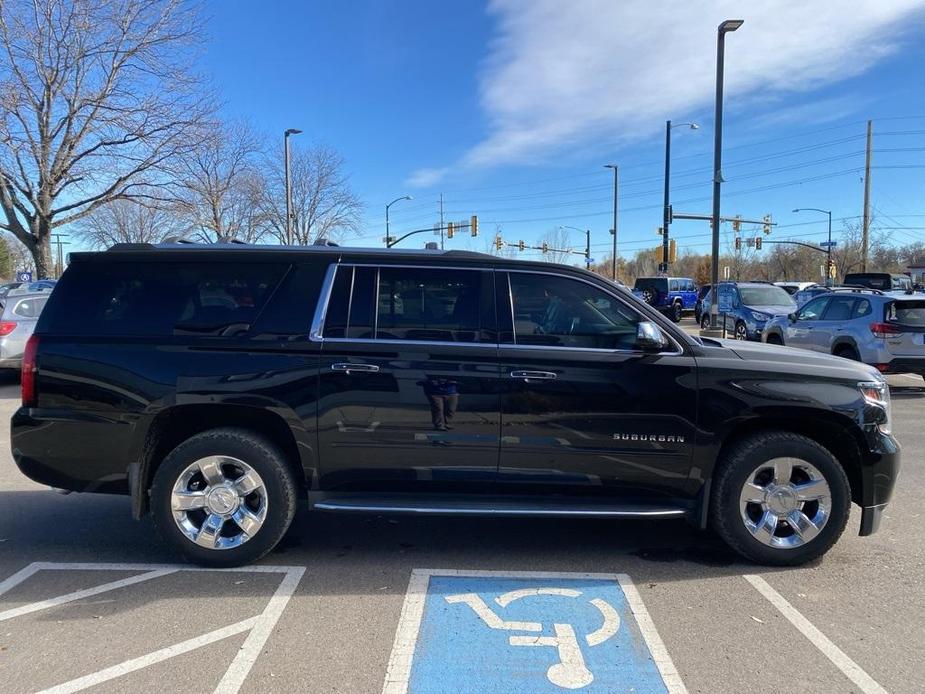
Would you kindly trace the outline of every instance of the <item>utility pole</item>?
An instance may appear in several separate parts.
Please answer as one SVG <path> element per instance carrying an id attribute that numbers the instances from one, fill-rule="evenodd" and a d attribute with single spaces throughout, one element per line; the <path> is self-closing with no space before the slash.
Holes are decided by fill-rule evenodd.
<path id="1" fill-rule="evenodd" d="M 56 278 L 59 278 L 63 272 L 63 262 L 64 264 L 63 250 L 62 246 L 71 244 L 67 241 L 61 241 L 62 237 L 69 238 L 69 235 L 65 234 L 52 234 L 53 241 L 56 245 L 57 251 L 56 266 L 55 271 Z"/>
<path id="2" fill-rule="evenodd" d="M 712 241 L 710 325 L 711 332 L 717 331 L 719 267 L 719 244 L 721 215 L 720 211 L 722 174 L 721 167 L 722 147 L 724 60 L 725 33 L 734 32 L 743 24 L 743 20 L 726 20 L 718 26 L 717 42 L 715 116 L 714 129 L 714 156 L 712 218 Z"/>
<path id="3" fill-rule="evenodd" d="M 870 186 L 871 166 L 872 144 L 872 120 L 867 120 L 867 126 L 866 149 L 866 158 L 864 180 L 864 195 L 863 210 L 862 233 L 862 272 L 867 272 L 868 266 L 869 232 L 870 216 L 870 211 L 869 207 L 870 199 Z"/>
<path id="4" fill-rule="evenodd" d="M 444 239 L 445 235 L 444 228 L 444 208 L 443 195 L 441 192 L 439 202 L 440 226 L 440 249 L 444 251 Z"/>
<path id="5" fill-rule="evenodd" d="M 662 266 L 667 273 L 669 261 L 669 235 L 670 213 L 670 157 L 671 131 L 672 125 L 670 119 L 666 123 L 665 158 L 664 189 L 663 216 L 662 249 Z"/>
<path id="6" fill-rule="evenodd" d="M 618 165 L 609 164 L 604 167 L 613 170 L 614 178 L 613 205 L 613 226 L 611 233 L 613 237 L 612 244 L 612 266 L 611 270 L 612 280 L 616 281 L 617 275 L 616 271 L 617 263 L 617 243 L 618 221 Z"/>

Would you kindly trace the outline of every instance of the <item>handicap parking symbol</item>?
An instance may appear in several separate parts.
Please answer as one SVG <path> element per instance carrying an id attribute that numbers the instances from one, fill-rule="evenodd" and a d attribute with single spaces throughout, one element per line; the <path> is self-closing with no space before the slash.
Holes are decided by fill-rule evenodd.
<path id="1" fill-rule="evenodd" d="M 384 691 L 388 694 L 459 691 L 486 694 L 497 692 L 652 692 L 676 694 L 685 691 L 637 593 L 628 578 L 622 575 L 431 571 L 418 570 L 412 578 Z"/>

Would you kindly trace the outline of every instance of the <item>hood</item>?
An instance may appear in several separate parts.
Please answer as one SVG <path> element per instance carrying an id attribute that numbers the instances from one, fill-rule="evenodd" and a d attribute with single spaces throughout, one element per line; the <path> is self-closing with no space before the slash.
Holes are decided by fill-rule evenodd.
<path id="1" fill-rule="evenodd" d="M 756 305 L 752 306 L 745 306 L 746 309 L 758 312 L 769 314 L 773 316 L 788 315 L 797 310 L 795 306 L 791 305 Z"/>
<path id="2" fill-rule="evenodd" d="M 729 340 L 716 340 L 744 361 L 758 361 L 768 363 L 769 372 L 781 365 L 780 371 L 789 371 L 784 365 L 810 371 L 822 375 L 861 380 L 882 380 L 882 377 L 874 367 L 855 361 L 822 353 L 782 346 L 770 345 L 763 343 Z"/>

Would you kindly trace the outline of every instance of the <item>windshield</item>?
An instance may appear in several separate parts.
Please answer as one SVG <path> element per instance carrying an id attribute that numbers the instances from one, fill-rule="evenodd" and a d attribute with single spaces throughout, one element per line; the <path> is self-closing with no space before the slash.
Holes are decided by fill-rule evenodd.
<path id="1" fill-rule="evenodd" d="M 795 306 L 793 299 L 782 287 L 770 286 L 739 287 L 742 304 L 746 306 L 774 305 L 783 306 Z"/>

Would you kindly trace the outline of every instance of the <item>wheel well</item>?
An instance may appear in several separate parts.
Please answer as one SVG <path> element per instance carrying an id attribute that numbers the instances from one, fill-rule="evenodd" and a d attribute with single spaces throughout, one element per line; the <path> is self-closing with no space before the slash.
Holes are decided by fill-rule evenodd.
<path id="1" fill-rule="evenodd" d="M 784 431 L 800 434 L 816 442 L 828 450 L 844 468 L 850 484 L 852 500 L 860 505 L 862 500 L 861 445 L 856 436 L 850 429 L 836 422 L 819 417 L 807 417 L 800 419 L 791 419 L 787 418 L 746 421 L 736 427 L 724 441 L 717 460 L 723 460 L 727 450 L 737 442 L 756 434 L 774 431 Z"/>
<path id="2" fill-rule="evenodd" d="M 840 351 L 850 351 L 857 355 L 859 353 L 857 348 L 853 342 L 849 340 L 844 340 L 833 345 L 832 353 L 837 355 Z"/>
<path id="3" fill-rule="evenodd" d="M 305 473 L 301 465 L 297 443 L 290 428 L 280 416 L 265 409 L 225 404 L 207 405 L 181 405 L 170 408 L 158 414 L 150 426 L 146 438 L 142 472 L 139 480 L 141 489 L 131 491 L 142 493 L 140 513 L 145 513 L 147 509 L 147 493 L 150 488 L 156 469 L 167 455 L 178 445 L 192 436 L 212 429 L 232 427 L 243 429 L 265 436 L 278 446 L 290 466 L 301 489 L 305 488 Z"/>

